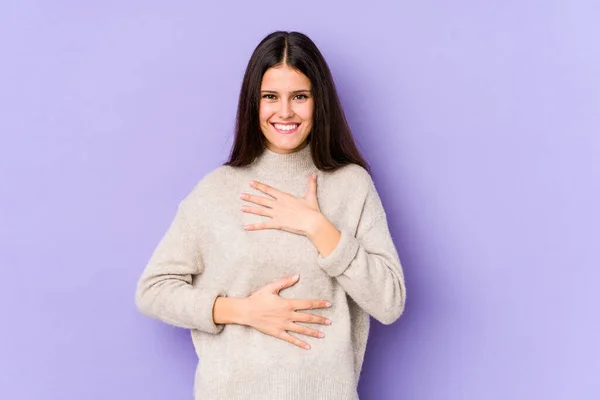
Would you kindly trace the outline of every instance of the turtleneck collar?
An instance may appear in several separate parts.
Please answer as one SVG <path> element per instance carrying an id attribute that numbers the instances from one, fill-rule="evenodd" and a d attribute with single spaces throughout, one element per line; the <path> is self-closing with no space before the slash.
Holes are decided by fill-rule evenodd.
<path id="1" fill-rule="evenodd" d="M 307 176 L 312 172 L 316 172 L 317 169 L 313 161 L 309 143 L 303 148 L 297 151 L 291 153 L 283 154 L 275 152 L 267 148 L 257 157 L 252 166 L 260 173 L 272 177 L 282 177 L 280 178 Z"/>

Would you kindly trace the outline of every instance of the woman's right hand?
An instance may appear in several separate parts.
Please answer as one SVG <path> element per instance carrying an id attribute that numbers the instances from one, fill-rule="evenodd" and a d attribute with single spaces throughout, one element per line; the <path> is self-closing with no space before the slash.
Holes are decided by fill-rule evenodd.
<path id="1" fill-rule="evenodd" d="M 281 279 L 266 285 L 247 298 L 248 311 L 244 319 L 244 324 L 252 327 L 266 334 L 289 342 L 305 349 L 311 349 L 307 343 L 289 334 L 288 331 L 320 338 L 324 337 L 322 332 L 297 324 L 299 322 L 329 325 L 330 321 L 324 317 L 306 313 L 297 312 L 297 310 L 305 310 L 331 307 L 330 303 L 324 300 L 301 300 L 287 299 L 278 295 L 280 291 L 295 284 L 298 280 L 298 276 Z"/>

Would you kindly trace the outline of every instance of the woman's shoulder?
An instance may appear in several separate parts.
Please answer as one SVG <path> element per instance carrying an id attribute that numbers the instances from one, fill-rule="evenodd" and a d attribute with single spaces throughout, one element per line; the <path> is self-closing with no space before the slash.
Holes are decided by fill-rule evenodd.
<path id="1" fill-rule="evenodd" d="M 199 188 L 208 187 L 210 188 L 216 186 L 222 187 L 222 186 L 232 182 L 236 179 L 236 177 L 240 172 L 239 168 L 225 165 L 221 165 L 211 170 L 204 175 L 199 181 L 197 185 Z"/>
<path id="2" fill-rule="evenodd" d="M 358 164 L 351 163 L 342 167 L 330 174 L 327 184 L 328 191 L 343 194 L 345 201 L 350 197 L 363 204 L 369 207 L 374 206 L 376 210 L 381 210 L 382 206 L 378 190 L 374 180 L 370 172 Z"/>
<path id="3" fill-rule="evenodd" d="M 371 177 L 368 171 L 360 165 L 353 163 L 349 163 L 330 173 L 333 174 L 344 175 L 348 175 L 358 177 Z"/>
<path id="4" fill-rule="evenodd" d="M 233 187 L 240 172 L 238 168 L 222 165 L 207 172 L 195 183 L 185 200 L 196 202 L 204 198 L 212 198 L 219 197 L 219 193 L 223 193 L 229 187 Z"/>
<path id="5" fill-rule="evenodd" d="M 365 192 L 374 189 L 374 184 L 370 173 L 363 167 L 357 164 L 351 163 L 343 166 L 331 172 L 326 173 L 329 183 L 345 186 L 350 185 L 354 190 L 363 189 Z"/>

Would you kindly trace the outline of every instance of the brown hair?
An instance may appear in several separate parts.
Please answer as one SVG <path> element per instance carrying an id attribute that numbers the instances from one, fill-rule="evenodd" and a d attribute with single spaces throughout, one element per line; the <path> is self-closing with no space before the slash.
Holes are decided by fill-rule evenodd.
<path id="1" fill-rule="evenodd" d="M 312 84 L 314 102 L 313 125 L 308 138 L 314 163 L 317 168 L 324 171 L 332 171 L 351 163 L 357 164 L 369 171 L 369 166 L 358 151 L 339 100 L 331 72 L 323 56 L 311 39 L 299 32 L 290 32 L 276 31 L 265 37 L 257 46 L 250 59 L 245 72 L 240 93 L 236 118 L 235 137 L 229 160 L 223 165 L 236 166 L 244 166 L 250 164 L 264 151 L 266 139 L 262 133 L 259 120 L 260 89 L 264 73 L 270 68 L 284 63 L 306 75 Z"/>

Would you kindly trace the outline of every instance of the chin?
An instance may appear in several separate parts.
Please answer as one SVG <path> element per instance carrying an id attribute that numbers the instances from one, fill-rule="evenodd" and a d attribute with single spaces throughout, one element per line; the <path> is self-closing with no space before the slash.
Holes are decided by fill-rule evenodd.
<path id="1" fill-rule="evenodd" d="M 300 147 L 304 147 L 305 141 L 306 143 L 306 138 L 302 139 L 304 140 L 298 141 L 297 140 L 291 141 L 272 141 L 267 139 L 268 143 L 267 144 L 270 149 L 277 152 L 290 152 L 294 151 Z"/>

